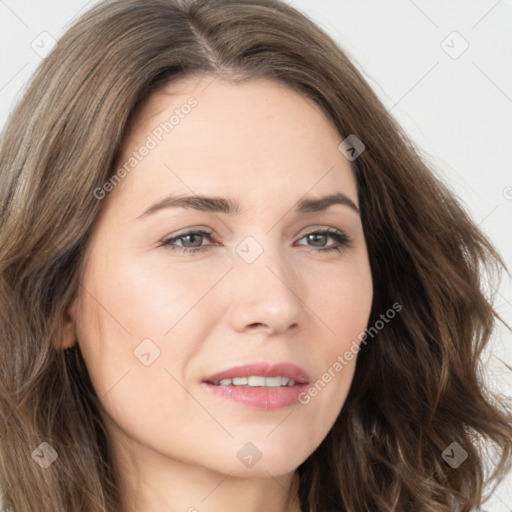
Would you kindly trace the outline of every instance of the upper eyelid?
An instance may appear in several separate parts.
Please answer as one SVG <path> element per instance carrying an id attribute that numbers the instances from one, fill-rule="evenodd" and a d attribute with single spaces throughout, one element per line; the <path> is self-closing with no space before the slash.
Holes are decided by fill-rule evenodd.
<path id="1" fill-rule="evenodd" d="M 200 235 L 206 238 L 214 239 L 216 234 L 213 230 L 209 230 L 201 228 L 192 228 L 176 235 L 166 237 L 161 241 L 164 242 L 175 241 L 187 236 L 195 234 Z M 316 227 L 304 228 L 308 230 L 300 235 L 297 235 L 299 240 L 311 234 L 321 233 L 327 235 L 332 234 L 344 236 L 349 240 L 352 238 L 347 234 L 345 230 L 337 228 L 322 226 L 324 227 Z"/>
<path id="2" fill-rule="evenodd" d="M 190 228 L 185 228 L 184 231 L 177 234 L 166 236 L 164 240 L 179 238 L 191 234 L 206 234 L 213 237 L 218 235 L 215 231 L 210 228 L 202 227 L 194 227 Z M 319 225 L 312 225 L 303 228 L 304 232 L 303 231 L 302 237 L 307 235 L 313 233 L 320 231 L 327 231 L 339 233 L 349 235 L 345 229 L 332 227 L 333 226 Z"/>

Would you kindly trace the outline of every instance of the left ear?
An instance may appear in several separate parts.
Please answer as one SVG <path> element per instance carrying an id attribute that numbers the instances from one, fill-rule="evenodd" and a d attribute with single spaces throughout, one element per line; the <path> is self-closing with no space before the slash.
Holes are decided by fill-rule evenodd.
<path id="1" fill-rule="evenodd" d="M 76 299 L 71 304 L 66 310 L 66 312 L 61 324 L 60 329 L 60 339 L 55 341 L 57 349 L 61 349 L 64 350 L 73 346 L 77 341 L 76 328 L 75 321 L 75 317 Z"/>

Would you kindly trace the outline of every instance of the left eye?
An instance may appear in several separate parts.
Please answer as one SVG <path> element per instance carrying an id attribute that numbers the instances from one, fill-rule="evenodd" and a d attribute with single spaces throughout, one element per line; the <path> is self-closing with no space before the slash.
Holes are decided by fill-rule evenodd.
<path id="1" fill-rule="evenodd" d="M 314 252 L 325 252 L 334 250 L 339 251 L 350 245 L 351 241 L 348 236 L 344 232 L 336 230 L 321 230 L 306 234 L 300 240 L 306 239 L 314 244 L 310 249 Z M 212 233 L 199 230 L 185 233 L 175 237 L 169 238 L 163 241 L 161 245 L 175 251 L 190 253 L 194 253 L 211 249 L 214 246 L 220 244 L 203 245 L 204 238 L 211 239 Z M 327 245 L 327 238 L 331 238 L 337 242 L 333 245 Z M 182 245 L 176 245 L 176 241 L 181 241 Z"/>

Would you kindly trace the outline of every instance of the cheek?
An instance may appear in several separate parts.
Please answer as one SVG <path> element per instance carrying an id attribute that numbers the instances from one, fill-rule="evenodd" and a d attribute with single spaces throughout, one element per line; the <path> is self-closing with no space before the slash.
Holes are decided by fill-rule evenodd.
<path id="1" fill-rule="evenodd" d="M 373 293 L 372 277 L 367 259 L 363 258 L 349 262 L 354 264 L 341 265 L 322 277 L 322 286 L 310 287 L 310 295 L 325 329 L 326 350 L 331 356 L 345 350 L 357 336 L 365 330 L 368 322 L 372 303 Z"/>
<path id="2" fill-rule="evenodd" d="M 320 370 L 302 401 L 304 405 L 313 401 L 324 410 L 324 420 L 333 423 L 344 403 L 352 382 L 361 340 L 367 327 L 372 304 L 373 288 L 370 267 L 366 258 L 360 258 L 351 265 L 341 266 L 329 274 L 329 278 L 324 280 L 324 286 L 312 299 L 321 320 L 317 325 L 325 327 L 318 350 L 321 354 L 317 366 Z"/>
<path id="3" fill-rule="evenodd" d="M 168 407 L 169 396 L 182 395 L 176 381 L 183 382 L 183 374 L 189 360 L 199 351 L 201 341 L 206 338 L 209 318 L 200 299 L 205 296 L 205 303 L 212 305 L 208 292 L 214 287 L 222 272 L 199 272 L 199 266 L 190 265 L 185 271 L 181 265 L 139 264 L 122 259 L 112 260 L 102 266 L 97 263 L 102 260 L 98 257 L 93 272 L 85 275 L 83 292 L 78 313 L 78 334 L 79 344 L 95 390 L 109 412 L 114 417 L 140 418 L 140 405 L 145 403 L 143 418 L 159 418 Z"/>
<path id="4" fill-rule="evenodd" d="M 85 299 L 89 306 L 82 316 L 89 319 L 99 317 L 98 321 L 91 324 L 88 330 L 92 334 L 105 330 L 110 334 L 103 342 L 112 344 L 123 345 L 125 349 L 147 338 L 158 340 L 168 339 L 179 327 L 196 306 L 199 300 L 213 288 L 221 272 L 199 272 L 199 267 L 188 268 L 178 265 L 155 265 L 150 262 L 144 265 L 126 260 L 110 265 L 84 285 L 93 292 L 86 294 Z"/>
<path id="5" fill-rule="evenodd" d="M 108 417 L 123 431 L 137 433 L 140 439 L 154 435 L 156 439 L 165 439 L 169 427 L 175 420 L 175 408 L 170 403 L 179 409 L 194 408 L 194 403 L 185 405 L 188 396 L 178 383 L 183 381 L 182 370 L 194 349 L 191 344 L 178 342 L 170 346 L 171 335 L 175 340 L 186 339 L 186 333 L 179 324 L 166 339 L 164 335 L 179 319 L 179 315 L 168 314 L 154 305 L 148 306 L 143 295 L 135 294 L 116 303 L 116 293 L 105 296 L 103 305 L 91 297 L 83 303 L 81 328 L 79 332 L 79 343 L 92 384 Z M 143 298 L 140 302 L 135 300 L 136 296 Z M 136 285 L 131 281 L 124 286 Z M 160 321 L 158 317 L 164 317 L 166 321 Z"/>

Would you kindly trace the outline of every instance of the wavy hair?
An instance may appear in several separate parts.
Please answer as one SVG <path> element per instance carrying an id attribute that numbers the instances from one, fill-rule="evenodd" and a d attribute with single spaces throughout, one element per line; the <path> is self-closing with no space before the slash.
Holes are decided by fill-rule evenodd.
<path id="1" fill-rule="evenodd" d="M 304 511 L 439 512 L 470 511 L 481 504 L 486 484 L 499 481 L 510 466 L 512 450 L 512 414 L 503 397 L 492 394 L 482 378 L 481 355 L 499 318 L 484 290 L 484 278 L 498 277 L 504 266 L 499 254 L 436 175 L 348 57 L 327 34 L 302 13 L 278 0 L 116 0 L 99 3 L 69 28 L 49 56 L 43 60 L 5 126 L 0 142 L 0 482 L 5 504 L 20 512 L 121 512 L 117 472 L 100 413 L 101 404 L 93 388 L 77 343 L 67 350 L 59 349 L 61 319 L 78 290 L 84 251 L 103 202 L 93 193 L 113 176 L 124 136 L 137 110 L 151 94 L 180 77 L 207 75 L 236 84 L 261 77 L 278 81 L 318 104 L 343 138 L 354 133 L 367 149 L 353 162 L 374 287 L 370 325 L 395 301 L 404 309 L 360 351 L 350 392 L 337 420 L 319 447 L 298 467 L 300 500 Z M 44 441 L 54 448 L 59 458 L 44 471 L 32 459 L 34 450 Z M 469 454 L 456 470 L 443 460 L 442 452 L 455 441 Z M 484 443 L 496 453 L 493 468 L 487 468 Z"/>

